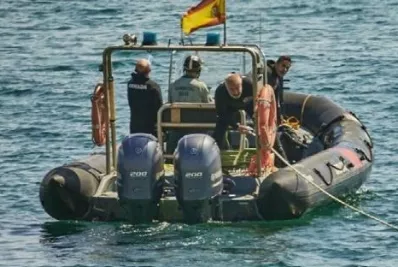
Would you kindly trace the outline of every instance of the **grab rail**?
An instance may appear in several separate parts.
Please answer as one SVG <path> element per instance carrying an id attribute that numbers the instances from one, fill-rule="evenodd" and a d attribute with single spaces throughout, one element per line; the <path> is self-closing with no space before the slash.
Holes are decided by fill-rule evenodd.
<path id="1" fill-rule="evenodd" d="M 163 150 L 163 128 L 191 128 L 210 129 L 214 129 L 216 124 L 215 123 L 201 122 L 181 122 L 181 111 L 185 109 L 194 109 L 215 110 L 215 103 L 185 103 L 175 102 L 173 103 L 167 103 L 162 106 L 159 110 L 157 116 L 157 134 L 158 140 Z M 240 138 L 239 151 L 243 151 L 245 147 L 245 138 L 246 134 L 240 134 Z M 239 111 L 240 118 L 240 122 L 242 125 L 246 125 L 246 112 L 242 110 Z M 170 109 L 170 122 L 163 122 L 163 112 Z M 173 155 L 168 154 L 164 154 L 164 158 L 168 159 L 172 159 Z"/>

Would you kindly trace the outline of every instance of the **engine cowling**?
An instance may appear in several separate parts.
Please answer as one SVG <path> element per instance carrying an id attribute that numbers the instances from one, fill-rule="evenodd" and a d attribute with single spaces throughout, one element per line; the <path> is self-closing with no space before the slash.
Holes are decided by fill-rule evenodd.
<path id="1" fill-rule="evenodd" d="M 185 136 L 179 140 L 177 147 L 174 154 L 174 165 L 176 189 L 176 197 L 183 210 L 184 218 L 187 222 L 201 222 L 206 221 L 211 218 L 211 201 L 222 193 L 223 187 L 223 179 L 220 152 L 218 147 L 214 139 L 208 135 L 202 134 L 191 134 Z"/>
<path id="2" fill-rule="evenodd" d="M 162 193 L 162 178 L 164 173 L 163 162 L 163 156 L 161 147 L 156 138 L 149 134 L 137 133 L 125 137 L 119 149 L 118 154 L 117 173 L 118 171 L 117 188 L 120 205 L 125 211 L 131 222 L 141 222 L 152 221 L 157 211 L 157 205 Z"/>

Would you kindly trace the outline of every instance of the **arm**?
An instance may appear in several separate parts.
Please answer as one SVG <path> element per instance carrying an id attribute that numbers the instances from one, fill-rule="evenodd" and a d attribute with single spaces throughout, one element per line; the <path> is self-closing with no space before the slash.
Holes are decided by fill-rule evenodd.
<path id="1" fill-rule="evenodd" d="M 209 91 L 206 84 L 202 82 L 200 84 L 200 90 L 201 102 L 203 103 L 207 103 L 211 102 L 211 98 L 209 92 Z"/>
<path id="2" fill-rule="evenodd" d="M 156 82 L 153 86 L 152 91 L 153 89 L 153 93 L 151 94 L 153 98 L 152 103 L 153 103 L 153 107 L 151 107 L 152 119 L 153 134 L 156 138 L 157 136 L 157 128 L 158 116 L 158 112 L 163 104 L 163 100 L 162 93 L 160 87 Z"/>
<path id="3" fill-rule="evenodd" d="M 155 84 L 154 88 L 155 90 L 155 100 L 156 110 L 160 110 L 159 109 L 163 104 L 163 99 L 160 87 L 158 84 Z"/>
<path id="4" fill-rule="evenodd" d="M 284 91 L 283 78 L 278 78 L 279 80 L 278 86 L 277 86 L 275 94 L 278 101 L 277 106 L 278 104 L 278 115 L 277 113 L 278 119 L 283 117 L 284 111 L 284 101 L 283 97 Z"/>
<path id="5" fill-rule="evenodd" d="M 171 96 L 174 89 L 174 83 L 171 83 L 169 87 L 168 94 L 168 102 L 171 103 L 172 103 L 172 98 Z"/>
<path id="6" fill-rule="evenodd" d="M 275 76 L 273 72 L 273 69 L 269 66 L 267 66 L 267 74 L 266 72 L 267 76 L 267 84 L 271 85 L 275 90 Z"/>
<path id="7" fill-rule="evenodd" d="M 127 84 L 127 94 L 128 102 L 130 109 L 133 107 L 134 99 L 132 89 L 129 88 L 129 86 L 132 81 L 130 80 Z"/>

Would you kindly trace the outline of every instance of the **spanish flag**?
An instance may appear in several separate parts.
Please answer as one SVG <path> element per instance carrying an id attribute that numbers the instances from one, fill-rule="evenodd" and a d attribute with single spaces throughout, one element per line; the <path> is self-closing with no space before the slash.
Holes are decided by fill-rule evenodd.
<path id="1" fill-rule="evenodd" d="M 226 19 L 226 15 L 225 0 L 202 0 L 199 4 L 189 9 L 183 14 L 181 22 L 182 31 L 187 35 L 198 29 L 218 25 L 224 23 Z"/>

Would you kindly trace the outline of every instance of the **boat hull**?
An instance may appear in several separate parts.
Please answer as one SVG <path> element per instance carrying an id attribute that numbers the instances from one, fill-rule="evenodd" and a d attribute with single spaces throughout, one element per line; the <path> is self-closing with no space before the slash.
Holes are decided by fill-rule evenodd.
<path id="1" fill-rule="evenodd" d="M 289 166 L 282 167 L 277 171 L 266 177 L 255 178 L 242 175 L 222 175 L 223 190 L 218 189 L 214 191 L 210 174 L 207 187 L 213 191 L 196 199 L 180 194 L 180 199 L 176 199 L 176 190 L 180 190 L 189 181 L 181 180 L 179 189 L 175 183 L 181 178 L 176 179 L 172 172 L 168 172 L 155 183 L 161 183 L 163 192 L 157 205 L 149 205 L 152 220 L 163 221 L 190 221 L 181 204 L 191 205 L 205 214 L 206 219 L 225 221 L 254 220 L 281 220 L 297 218 L 314 207 L 328 203 L 332 200 L 322 190 L 339 197 L 357 190 L 369 177 L 373 162 L 372 141 L 365 127 L 354 115 L 328 99 L 323 97 L 288 92 L 284 94 L 285 104 L 285 115 L 299 118 L 302 128 L 312 134 L 311 143 L 294 145 L 293 139 L 284 137 L 282 132 L 281 140 L 292 166 L 306 177 L 304 178 Z M 94 155 L 85 160 L 68 164 L 50 171 L 42 181 L 40 192 L 41 203 L 48 214 L 58 220 L 64 220 L 137 221 L 141 220 L 131 220 L 135 215 L 123 208 L 118 193 L 116 182 L 110 183 L 105 189 L 100 185 L 105 176 L 105 155 Z M 198 163 L 189 168 L 189 173 L 197 173 Z M 184 192 L 191 192 L 189 185 Z M 215 150 L 209 146 L 209 151 Z M 213 171 L 217 173 L 217 166 Z M 208 162 L 204 166 L 210 166 Z M 217 180 L 213 183 L 221 183 Z"/>

